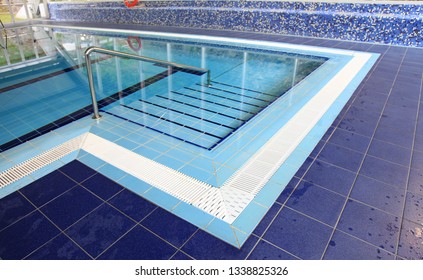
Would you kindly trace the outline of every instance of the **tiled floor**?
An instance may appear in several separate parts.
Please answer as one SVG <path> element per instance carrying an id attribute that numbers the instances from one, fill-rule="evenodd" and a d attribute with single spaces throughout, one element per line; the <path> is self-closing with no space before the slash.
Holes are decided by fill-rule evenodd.
<path id="1" fill-rule="evenodd" d="M 236 37 L 377 52 L 381 57 L 313 152 L 241 249 L 233 247 L 146 201 L 79 162 L 74 161 L 26 187 L 0 200 L 0 258 L 5 259 L 235 259 L 423 259 L 423 128 L 421 100 L 423 77 L 423 49 L 387 46 L 307 38 L 232 32 L 170 29 L 167 31 Z"/>

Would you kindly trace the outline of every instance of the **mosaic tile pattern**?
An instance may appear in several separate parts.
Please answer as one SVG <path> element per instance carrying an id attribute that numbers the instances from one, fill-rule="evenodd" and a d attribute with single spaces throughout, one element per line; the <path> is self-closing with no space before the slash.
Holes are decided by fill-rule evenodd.
<path id="1" fill-rule="evenodd" d="M 165 26 L 259 32 L 263 33 L 307 36 L 354 41 L 370 42 L 410 46 L 423 46 L 423 6 L 415 4 L 331 3 L 268 1 L 190 1 L 145 1 L 133 9 L 126 8 L 122 2 L 110 2 L 81 4 L 63 3 L 48 3 L 52 20 L 62 21 L 95 22 L 127 24 L 135 24 L 151 26 Z"/>

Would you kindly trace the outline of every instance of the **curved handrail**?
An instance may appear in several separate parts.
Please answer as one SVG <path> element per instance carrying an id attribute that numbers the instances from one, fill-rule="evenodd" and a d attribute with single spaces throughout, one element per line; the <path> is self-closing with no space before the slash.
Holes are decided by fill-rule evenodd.
<path id="1" fill-rule="evenodd" d="M 92 119 L 98 119 L 102 117 L 99 113 L 94 86 L 91 63 L 90 54 L 94 52 L 120 57 L 134 59 L 149 62 L 162 64 L 173 67 L 200 72 L 207 73 L 207 79 L 206 86 L 210 86 L 211 82 L 210 71 L 209 69 L 203 68 L 187 65 L 171 62 L 133 54 L 112 50 L 94 46 L 91 46 L 86 49 L 85 54 L 86 65 L 87 69 L 88 79 L 90 89 L 93 108 L 94 114 Z"/>

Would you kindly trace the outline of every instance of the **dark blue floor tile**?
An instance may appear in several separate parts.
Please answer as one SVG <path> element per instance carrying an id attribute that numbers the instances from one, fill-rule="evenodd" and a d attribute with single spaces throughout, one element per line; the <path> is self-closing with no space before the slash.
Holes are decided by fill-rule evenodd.
<path id="1" fill-rule="evenodd" d="M 324 141 L 328 140 L 331 136 L 333 133 L 335 129 L 335 126 L 331 125 L 333 126 L 330 126 L 328 130 L 325 133 L 321 140 Z"/>
<path id="2" fill-rule="evenodd" d="M 390 123 L 383 122 L 381 121 L 375 133 L 374 138 L 397 145 L 401 146 L 405 148 L 411 149 L 413 141 L 413 137 L 414 129 L 409 126 L 402 126 L 401 124 L 394 126 Z"/>
<path id="3" fill-rule="evenodd" d="M 292 192 L 296 187 L 300 180 L 296 177 L 293 177 L 287 185 L 279 196 L 276 201 L 281 204 L 284 204 L 291 194 Z"/>
<path id="4" fill-rule="evenodd" d="M 374 69 L 372 76 L 377 78 L 380 77 L 387 80 L 391 81 L 392 85 L 392 81 L 395 77 L 398 71 L 398 65 L 397 61 L 393 61 L 388 59 L 387 60 L 385 56 L 382 60 Z"/>
<path id="5" fill-rule="evenodd" d="M 121 260 L 167 260 L 178 250 L 159 238 L 150 232 L 140 226 L 137 226 L 129 232 L 114 244 L 101 255 L 98 259 Z"/>
<path id="6" fill-rule="evenodd" d="M 407 189 L 408 191 L 416 194 L 423 195 L 423 170 L 411 169 L 410 172 L 408 184 L 408 188 Z"/>
<path id="7" fill-rule="evenodd" d="M 312 163 L 313 163 L 314 159 L 310 157 L 308 157 L 301 166 L 298 170 L 295 175 L 296 177 L 301 178 L 306 172 Z"/>
<path id="8" fill-rule="evenodd" d="M 92 258 L 89 256 L 71 240 L 63 234 L 62 234 L 47 243 L 39 249 L 26 258 L 32 260 L 85 260 Z"/>
<path id="9" fill-rule="evenodd" d="M 405 188 L 407 179 L 408 171 L 406 167 L 380 159 L 368 155 L 365 159 L 359 174 L 362 174 L 388 184 L 390 184 L 399 188 Z"/>
<path id="10" fill-rule="evenodd" d="M 173 256 L 172 256 L 171 260 L 193 260 L 193 258 L 192 258 L 186 254 L 180 251 L 178 252 Z"/>
<path id="11" fill-rule="evenodd" d="M 262 240 L 261 240 L 254 249 L 248 258 L 250 260 L 297 260 L 298 258 L 276 247 L 269 243 Z"/>
<path id="12" fill-rule="evenodd" d="M 399 244 L 398 249 L 398 255 L 406 259 L 423 260 L 423 237 L 422 233 L 423 229 L 421 224 L 415 223 L 405 220 L 404 219 L 402 226 Z"/>
<path id="13" fill-rule="evenodd" d="M 357 202 L 349 200 L 338 225 L 338 229 L 391 252 L 395 252 L 396 247 L 400 228 L 400 222 L 397 217 Z"/>
<path id="14" fill-rule="evenodd" d="M 302 181 L 292 195 L 286 204 L 289 207 L 329 225 L 334 226 L 340 214 L 346 198 L 340 195 L 317 186 L 305 181 Z"/>
<path id="15" fill-rule="evenodd" d="M 284 208 L 275 219 L 265 234 L 263 238 L 281 248 L 302 259 L 320 259 L 329 240 L 332 230 L 332 228 L 287 208 Z"/>
<path id="16" fill-rule="evenodd" d="M 88 189 L 100 197 L 105 200 L 107 200 L 121 190 L 122 190 L 122 187 L 118 184 L 110 179 L 101 174 L 97 173 L 95 175 L 86 180 L 82 183 L 81 184 Z"/>
<path id="17" fill-rule="evenodd" d="M 378 110 L 374 110 L 374 113 L 378 113 L 382 112 L 382 110 L 389 96 L 389 90 L 385 91 L 381 89 L 376 88 L 372 88 L 370 87 L 374 85 L 368 85 L 370 84 L 366 83 L 359 89 L 356 100 L 358 100 L 362 97 L 365 100 L 374 100 L 382 104 L 381 108 Z M 359 106 L 357 105 L 357 107 L 361 107 Z"/>
<path id="18" fill-rule="evenodd" d="M 406 126 L 414 127 L 417 115 L 417 105 L 415 101 L 401 97 L 403 96 L 390 95 L 390 98 L 388 99 L 388 103 L 385 107 L 383 113 L 381 121 L 387 121 L 395 125 L 402 121 L 407 121 Z M 390 101 L 396 103 L 392 104 L 389 104 Z"/>
<path id="19" fill-rule="evenodd" d="M 182 219 L 161 208 L 158 208 L 144 220 L 140 223 L 144 226 L 164 239 L 179 248 L 181 246 L 194 234 L 197 229 L 198 228 Z"/>
<path id="20" fill-rule="evenodd" d="M 376 124 L 380 115 L 379 112 L 376 112 L 368 110 L 366 108 L 351 106 L 348 110 L 344 117 L 344 119 L 354 119 L 359 120 L 363 122 L 373 123 Z"/>
<path id="21" fill-rule="evenodd" d="M 390 259 L 394 259 L 394 255 L 378 247 L 373 246 L 358 239 L 348 235 L 337 230 L 329 243 L 329 245 L 324 257 L 324 259 L 335 260 L 371 260 Z"/>
<path id="22" fill-rule="evenodd" d="M 80 162 L 76 160 L 73 161 L 65 165 L 59 169 L 61 171 L 68 176 L 77 182 L 81 182 L 94 175 L 96 172 L 92 169 Z"/>
<path id="23" fill-rule="evenodd" d="M 372 136 L 376 128 L 376 123 L 374 122 L 363 121 L 358 119 L 350 118 L 344 118 L 339 124 L 339 128 L 352 132 L 363 135 L 368 137 Z"/>
<path id="24" fill-rule="evenodd" d="M 128 190 L 124 189 L 124 190 L 111 199 L 109 203 L 124 213 L 138 222 L 140 221 L 158 207 L 136 194 Z"/>
<path id="25" fill-rule="evenodd" d="M 323 141 L 319 141 L 319 142 L 310 154 L 309 156 L 313 158 L 317 157 L 320 152 L 325 144 L 325 142 Z"/>
<path id="26" fill-rule="evenodd" d="M 385 211 L 390 213 L 394 215 L 401 216 L 404 204 L 404 190 L 391 186 L 379 181 L 363 176 L 359 176 L 354 186 L 351 194 L 351 198 L 357 200 L 374 207 Z"/>
<path id="27" fill-rule="evenodd" d="M 388 45 L 377 45 L 375 44 L 371 46 L 368 50 L 370 52 L 384 53 L 391 47 Z"/>
<path id="28" fill-rule="evenodd" d="M 414 151 L 423 152 L 423 129 L 422 127 L 421 131 L 416 131 L 415 139 L 413 149 L 414 147 Z M 423 115 L 422 113 L 422 117 L 423 119 Z M 422 106 L 423 108 L 423 103 Z"/>
<path id="29" fill-rule="evenodd" d="M 352 132 L 340 129 L 336 129 L 332 136 L 331 137 L 327 142 L 332 143 L 341 146 L 363 153 L 365 152 L 370 142 L 370 138 L 365 136 L 360 135 Z"/>
<path id="30" fill-rule="evenodd" d="M 266 214 L 262 219 L 258 225 L 254 230 L 253 233 L 259 236 L 261 236 L 265 231 L 269 225 L 278 213 L 282 206 L 281 204 L 275 203 L 269 210 Z"/>
<path id="31" fill-rule="evenodd" d="M 423 152 L 415 151 L 414 150 L 412 157 L 412 159 L 411 168 L 423 170 Z"/>
<path id="32" fill-rule="evenodd" d="M 58 171 L 55 171 L 39 179 L 28 185 L 19 191 L 24 195 L 33 203 L 38 207 L 39 207 L 68 190 L 77 184 L 74 181 L 70 179 L 62 173 Z"/>
<path id="33" fill-rule="evenodd" d="M 78 186 L 63 194 L 54 200 L 43 206 L 40 210 L 41 211 L 58 226 L 63 230 L 68 227 L 100 205 L 102 201 L 89 192 L 83 188 Z"/>
<path id="34" fill-rule="evenodd" d="M 392 89 L 391 95 L 398 95 L 413 100 L 417 102 L 419 99 L 419 91 L 417 87 L 417 83 L 421 81 L 417 81 L 417 79 L 411 77 L 407 77 L 404 79 L 400 76 L 398 76 L 398 78 L 394 85 Z M 408 90 L 407 87 L 411 84 L 415 85 L 414 86 L 413 88 L 408 87 Z"/>
<path id="35" fill-rule="evenodd" d="M 201 230 L 200 230 L 183 246 L 182 251 L 193 257 L 194 259 L 211 260 L 242 260 L 246 258 L 258 240 L 258 238 L 252 235 L 247 240 L 244 244 L 241 249 L 239 249 Z"/>
<path id="36" fill-rule="evenodd" d="M 368 89 L 372 89 L 376 91 L 388 94 L 392 87 L 393 82 L 392 81 L 389 77 L 383 77 L 383 74 L 379 73 L 374 73 L 376 74 L 372 74 L 367 80 L 365 85 Z"/>
<path id="37" fill-rule="evenodd" d="M 352 172 L 321 161 L 315 161 L 307 173 L 304 177 L 304 180 L 323 187 L 334 191 L 343 195 L 347 195 L 351 188 L 355 178 L 356 174 Z"/>
<path id="38" fill-rule="evenodd" d="M 0 232 L 4 228 L 15 222 L 26 215 L 35 210 L 35 207 L 30 204 L 19 192 L 15 192 L 1 199 L 0 200 Z"/>
<path id="39" fill-rule="evenodd" d="M 104 204 L 88 215 L 66 230 L 66 233 L 86 251 L 95 258 L 108 247 L 135 225 L 135 223 L 107 204 Z"/>
<path id="40" fill-rule="evenodd" d="M 409 220 L 413 222 L 423 224 L 423 196 L 420 195 L 407 192 L 407 193 L 404 212 L 404 218 Z"/>
<path id="41" fill-rule="evenodd" d="M 410 165 L 411 150 L 403 147 L 375 139 L 371 143 L 368 153 L 370 155 L 389 161 L 406 166 Z"/>
<path id="42" fill-rule="evenodd" d="M 0 258 L 5 260 L 10 259 L 21 259 L 54 237 L 59 234 L 59 230 L 52 224 L 39 212 L 36 211 L 0 232 Z"/>
<path id="43" fill-rule="evenodd" d="M 400 95 L 396 94 L 398 95 L 390 95 L 388 99 L 388 105 L 392 105 L 407 109 L 407 112 L 409 115 L 410 113 L 412 118 L 415 118 L 416 116 L 418 104 L 415 100 L 410 99 L 403 97 L 405 96 Z"/>
<path id="44" fill-rule="evenodd" d="M 354 172 L 356 172 L 358 169 L 364 156 L 364 154 L 355 151 L 339 146 L 333 144 L 327 143 L 324 148 L 319 155 L 318 160 L 320 160 Z"/>

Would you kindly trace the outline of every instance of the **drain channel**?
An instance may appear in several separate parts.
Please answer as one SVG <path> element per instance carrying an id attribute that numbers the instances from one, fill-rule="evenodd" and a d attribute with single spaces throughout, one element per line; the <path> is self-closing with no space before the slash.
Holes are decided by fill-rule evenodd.
<path id="1" fill-rule="evenodd" d="M 0 189 L 18 180 L 23 178 L 28 175 L 60 159 L 74 151 L 80 149 L 86 134 L 81 135 L 72 139 L 41 154 L 23 162 L 12 167 L 0 173 Z"/>

